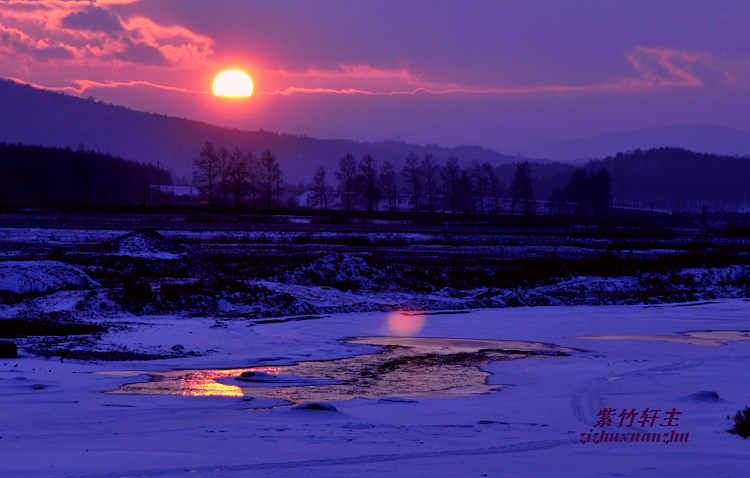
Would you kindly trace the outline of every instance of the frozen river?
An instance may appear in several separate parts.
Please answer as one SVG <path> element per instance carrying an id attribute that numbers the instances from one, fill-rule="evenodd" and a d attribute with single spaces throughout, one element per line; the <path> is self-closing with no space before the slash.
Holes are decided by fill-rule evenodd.
<path id="1" fill-rule="evenodd" d="M 339 314 L 312 320 L 271 323 L 249 327 L 245 321 L 225 321 L 225 327 L 215 327 L 213 319 L 157 317 L 141 318 L 129 329 L 103 338 L 134 347 L 168 343 L 212 352 L 203 356 L 153 361 L 91 363 L 27 357 L 0 360 L 1 476 L 373 476 L 743 476 L 750 465 L 750 442 L 726 432 L 729 416 L 750 403 L 750 336 L 750 302 L 739 299 L 694 305 L 555 307 L 478 310 L 467 313 L 401 317 L 380 313 Z M 209 381 L 241 391 L 234 394 L 108 393 L 129 385 L 206 369 L 234 369 L 224 377 L 212 376 Z M 352 396 L 321 393 L 284 402 L 268 391 L 273 388 L 330 390 L 352 382 L 354 374 L 366 368 L 386 391 Z M 338 411 L 299 410 L 285 404 L 303 402 L 307 397 L 333 405 Z M 411 376 L 445 393 L 428 393 L 395 383 Z M 448 393 L 458 379 L 485 388 L 469 393 Z M 247 371 L 260 372 L 260 383 L 243 383 L 236 377 Z M 526 354 L 531 348 L 566 351 L 554 356 Z M 447 381 L 440 383 L 443 363 L 466 368 L 449 369 Z M 354 357 L 382 357 L 375 362 L 351 362 Z M 408 350 L 407 354 L 381 360 L 385 353 Z M 617 438 L 597 443 L 594 433 Z M 499 355 L 471 356 L 482 350 L 493 350 Z M 422 339 L 475 339 L 479 342 L 427 340 Z M 386 362 L 401 374 L 380 367 Z M 333 376 L 344 367 L 352 373 Z M 431 359 L 400 360 L 421 355 Z M 509 360 L 502 353 L 523 355 Z M 459 344 L 469 349 L 450 349 Z"/>

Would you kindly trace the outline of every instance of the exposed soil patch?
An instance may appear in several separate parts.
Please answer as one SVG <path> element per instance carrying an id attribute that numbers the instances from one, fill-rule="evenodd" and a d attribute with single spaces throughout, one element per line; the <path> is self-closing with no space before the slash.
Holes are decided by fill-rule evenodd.
<path id="1" fill-rule="evenodd" d="M 17 318 L 12 319 L 0 319 L 0 338 L 12 338 L 32 336 L 58 336 L 85 335 L 105 332 L 107 328 L 103 325 L 90 323 L 62 323 L 45 320 L 32 320 Z"/>
<path id="2" fill-rule="evenodd" d="M 672 336 L 662 335 L 612 335 L 590 336 L 583 336 L 578 338 L 605 340 L 650 340 L 683 343 L 706 346 L 723 346 L 730 342 L 746 340 L 750 340 L 750 330 L 707 330 L 705 331 L 691 331 Z"/>

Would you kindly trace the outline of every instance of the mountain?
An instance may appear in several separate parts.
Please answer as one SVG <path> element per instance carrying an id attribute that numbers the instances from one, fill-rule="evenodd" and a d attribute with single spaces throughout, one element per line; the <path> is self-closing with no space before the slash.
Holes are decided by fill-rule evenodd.
<path id="1" fill-rule="evenodd" d="M 192 159 L 196 157 L 203 143 L 208 141 L 231 148 L 238 147 L 257 155 L 266 150 L 272 150 L 280 161 L 285 180 L 291 183 L 309 182 L 318 166 L 324 165 L 332 178 L 338 159 L 350 152 L 358 158 L 369 153 L 380 163 L 389 159 L 398 169 L 409 152 L 421 155 L 431 153 L 441 160 L 453 155 L 466 164 L 475 159 L 496 165 L 520 161 L 519 157 L 505 155 L 489 149 L 469 146 L 448 148 L 437 145 L 420 146 L 396 141 L 360 142 L 345 140 L 325 140 L 304 136 L 263 131 L 246 131 L 219 127 L 196 121 L 136 111 L 127 108 L 39 89 L 0 78 L 0 141 L 54 147 L 69 147 L 76 149 L 80 143 L 87 149 L 115 155 L 127 159 L 154 164 L 158 162 L 171 171 L 178 183 L 182 177 L 190 180 L 192 173 Z"/>
<path id="2" fill-rule="evenodd" d="M 750 154 L 750 132 L 741 130 L 708 125 L 680 125 L 682 126 L 660 127 L 634 130 L 541 144 L 525 148 L 524 154 L 534 157 L 543 157 L 554 160 L 572 161 L 606 157 L 621 152 L 667 147 L 677 147 L 699 152 L 731 156 L 742 156 Z"/>

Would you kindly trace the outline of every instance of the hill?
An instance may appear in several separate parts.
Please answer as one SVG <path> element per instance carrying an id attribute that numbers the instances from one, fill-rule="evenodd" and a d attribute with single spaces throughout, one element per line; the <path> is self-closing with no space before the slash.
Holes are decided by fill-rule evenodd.
<path id="1" fill-rule="evenodd" d="M 123 107 L 39 89 L 7 80 L 0 81 L 0 141 L 56 147 L 75 147 L 82 143 L 86 148 L 133 160 L 154 164 L 158 161 L 172 172 L 178 183 L 182 179 L 190 180 L 192 173 L 192 159 L 196 157 L 203 143 L 207 140 L 231 148 L 237 147 L 258 154 L 266 149 L 276 153 L 288 182 L 310 181 L 317 167 L 324 164 L 331 173 L 338 159 L 349 152 L 358 157 L 370 153 L 380 162 L 388 160 L 398 167 L 409 153 L 423 154 L 430 153 L 442 160 L 452 155 L 467 163 L 472 160 L 486 161 L 496 165 L 518 161 L 519 157 L 504 155 L 492 150 L 473 146 L 447 148 L 436 145 L 421 146 L 394 141 L 366 142 L 315 139 L 311 137 L 262 131 L 246 131 L 219 127 L 196 121 L 136 111 Z"/>
<path id="2" fill-rule="evenodd" d="M 683 211 L 699 212 L 704 204 L 710 209 L 734 211 L 747 209 L 750 204 L 750 157 L 724 156 L 695 152 L 679 148 L 657 148 L 644 151 L 638 150 L 616 155 L 589 163 L 590 168 L 606 167 L 612 180 L 612 195 L 616 203 L 645 207 L 651 206 Z"/>
<path id="3" fill-rule="evenodd" d="M 523 150 L 524 154 L 561 161 L 573 161 L 607 157 L 616 153 L 638 149 L 644 150 L 665 147 L 676 147 L 698 152 L 709 153 L 731 156 L 750 154 L 750 132 L 741 130 L 710 125 L 679 125 L 677 126 L 646 128 L 547 143 L 531 146 Z"/>

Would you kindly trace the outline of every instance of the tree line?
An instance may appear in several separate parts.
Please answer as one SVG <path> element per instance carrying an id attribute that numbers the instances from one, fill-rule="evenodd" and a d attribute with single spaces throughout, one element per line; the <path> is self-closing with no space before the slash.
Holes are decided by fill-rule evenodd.
<path id="1" fill-rule="evenodd" d="M 351 154 L 347 154 L 340 159 L 332 178 L 323 166 L 318 167 L 308 187 L 309 193 L 308 199 L 309 206 L 324 209 L 330 208 L 398 211 L 404 208 L 415 212 L 498 213 L 505 209 L 503 205 L 509 192 L 511 201 L 511 211 L 533 213 L 534 197 L 529 162 L 519 164 L 509 190 L 501 182 L 495 169 L 487 162 L 473 161 L 469 168 L 462 168 L 457 158 L 450 156 L 443 165 L 430 153 L 420 157 L 412 153 L 405 158 L 403 167 L 398 171 L 388 160 L 379 165 L 371 155 L 365 154 L 358 160 Z"/>
<path id="2" fill-rule="evenodd" d="M 249 152 L 244 152 L 238 148 L 230 150 L 223 146 L 216 147 L 210 142 L 206 142 L 193 162 L 193 183 L 211 206 L 232 206 L 236 208 L 246 206 L 271 208 L 280 204 L 282 184 L 282 172 L 274 152 L 264 151 L 258 157 Z"/>
<path id="3" fill-rule="evenodd" d="M 0 202 L 15 204 L 82 205 L 102 204 L 107 205 L 144 203 L 150 186 L 159 183 L 167 185 L 172 184 L 170 175 L 156 166 L 131 161 L 110 155 L 87 150 L 80 144 L 76 150 L 69 148 L 56 148 L 0 143 Z"/>
<path id="4" fill-rule="evenodd" d="M 317 167 L 310 183 L 303 186 L 304 191 L 297 191 L 305 198 L 303 206 L 324 210 L 332 209 L 377 211 L 449 212 L 471 214 L 518 214 L 533 215 L 538 211 L 532 180 L 532 167 L 528 161 L 517 164 L 512 179 L 507 186 L 501 181 L 496 168 L 487 162 L 473 161 L 463 168 L 456 157 L 450 157 L 442 164 L 431 154 L 420 156 L 410 153 L 399 171 L 388 159 L 380 164 L 371 154 L 365 154 L 359 159 L 348 153 L 339 159 L 336 170 L 331 174 L 322 166 Z M 207 203 L 211 206 L 268 208 L 281 206 L 282 189 L 292 189 L 283 182 L 281 168 L 273 152 L 265 151 L 259 156 L 236 148 L 232 150 L 206 142 L 193 162 L 194 183 Z M 606 216 L 610 200 L 609 174 L 603 169 L 597 172 L 579 169 L 574 172 L 565 188 L 557 190 L 547 202 L 555 206 L 557 212 L 577 212 L 580 216 L 602 219 Z"/>
<path id="5" fill-rule="evenodd" d="M 420 157 L 412 153 L 406 157 L 402 169 L 397 171 L 391 162 L 385 160 L 380 166 L 371 155 L 364 155 L 358 160 L 349 153 L 340 159 L 332 179 L 323 166 L 318 167 L 309 186 L 308 206 L 323 209 L 335 207 L 347 210 L 355 209 L 396 211 L 405 208 L 415 212 L 438 212 L 493 214 L 503 213 L 533 215 L 538 210 L 532 180 L 532 168 L 528 160 L 516 165 L 514 174 L 507 187 L 501 180 L 495 167 L 487 162 L 472 161 L 468 167 L 462 167 L 456 157 L 449 157 L 442 165 L 431 153 Z M 576 211 L 580 216 L 602 219 L 606 216 L 611 199 L 608 173 L 603 169 L 595 172 L 580 168 L 575 171 L 564 188 L 555 192 L 548 202 L 555 206 L 559 213 Z"/>

